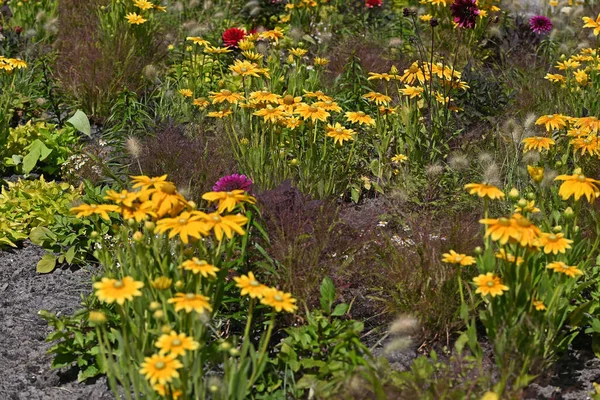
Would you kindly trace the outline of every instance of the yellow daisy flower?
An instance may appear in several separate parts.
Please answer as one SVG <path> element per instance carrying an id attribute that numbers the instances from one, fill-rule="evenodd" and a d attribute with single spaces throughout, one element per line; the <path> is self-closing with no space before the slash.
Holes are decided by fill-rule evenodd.
<path id="1" fill-rule="evenodd" d="M 141 282 L 135 281 L 132 277 L 126 276 L 120 280 L 103 277 L 100 282 L 93 283 L 93 286 L 96 290 L 95 295 L 101 301 L 109 304 L 115 302 L 120 305 L 123 305 L 126 300 L 132 301 L 134 296 L 142 296 L 140 289 L 145 285 Z"/>
<path id="2" fill-rule="evenodd" d="M 486 274 L 481 274 L 473 279 L 473 281 L 477 287 L 476 293 L 480 293 L 484 296 L 489 294 L 493 297 L 502 295 L 504 292 L 509 290 L 509 287 L 503 284 L 502 283 L 501 278 L 490 272 Z"/>
<path id="3" fill-rule="evenodd" d="M 140 373 L 144 375 L 151 384 L 164 384 L 171 382 L 176 378 L 180 378 L 177 369 L 183 368 L 183 364 L 178 360 L 176 355 L 165 355 L 155 354 L 150 357 L 146 357 L 144 361 L 141 365 Z"/>

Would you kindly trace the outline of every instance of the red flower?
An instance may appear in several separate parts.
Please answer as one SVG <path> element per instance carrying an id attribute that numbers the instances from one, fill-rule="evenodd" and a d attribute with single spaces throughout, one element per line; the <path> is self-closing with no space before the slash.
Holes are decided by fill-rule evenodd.
<path id="1" fill-rule="evenodd" d="M 225 46 L 233 47 L 237 47 L 240 40 L 242 40 L 246 35 L 246 30 L 234 27 L 228 29 L 223 33 L 222 38 Z"/>
<path id="2" fill-rule="evenodd" d="M 477 16 L 480 14 L 480 10 L 478 9 L 476 0 L 455 0 L 453 4 L 450 5 L 451 15 L 452 13 L 453 20 L 459 27 L 464 28 L 474 28 L 475 26 Z"/>
<path id="3" fill-rule="evenodd" d="M 381 7 L 383 2 L 382 0 L 365 0 L 365 6 L 368 8 L 372 8 L 376 6 L 379 7 Z"/>

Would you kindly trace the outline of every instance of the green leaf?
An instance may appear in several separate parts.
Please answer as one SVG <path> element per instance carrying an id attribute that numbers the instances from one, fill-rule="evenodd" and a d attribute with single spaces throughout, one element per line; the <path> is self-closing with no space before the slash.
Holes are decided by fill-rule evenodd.
<path id="1" fill-rule="evenodd" d="M 76 252 L 76 248 L 77 247 L 73 246 L 69 248 L 65 255 L 65 259 L 68 264 L 71 264 L 75 256 Z"/>
<path id="2" fill-rule="evenodd" d="M 85 380 L 96 376 L 100 374 L 101 372 L 97 367 L 97 366 L 92 364 L 85 369 L 80 371 L 77 378 L 79 382 L 81 382 Z"/>
<path id="3" fill-rule="evenodd" d="M 74 127 L 75 129 L 91 138 L 91 128 L 89 120 L 85 113 L 81 110 L 77 110 L 73 116 L 68 120 L 67 119 L 66 123 Z"/>
<path id="4" fill-rule="evenodd" d="M 45 254 L 42 258 L 38 263 L 36 267 L 36 271 L 39 273 L 48 273 L 53 271 L 56 265 L 56 261 L 57 261 L 56 257 L 52 254 Z"/>
<path id="5" fill-rule="evenodd" d="M 592 349 L 596 357 L 600 357 L 600 335 L 594 335 L 592 338 Z"/>
<path id="6" fill-rule="evenodd" d="M 349 308 L 349 305 L 345 303 L 341 303 L 337 305 L 334 310 L 331 314 L 331 316 L 340 316 L 345 315 Z"/>
<path id="7" fill-rule="evenodd" d="M 329 314 L 331 312 L 331 308 L 332 304 L 335 299 L 335 288 L 333 282 L 329 277 L 325 277 L 322 282 L 320 289 L 321 296 L 320 303 L 322 308 L 325 312 Z"/>

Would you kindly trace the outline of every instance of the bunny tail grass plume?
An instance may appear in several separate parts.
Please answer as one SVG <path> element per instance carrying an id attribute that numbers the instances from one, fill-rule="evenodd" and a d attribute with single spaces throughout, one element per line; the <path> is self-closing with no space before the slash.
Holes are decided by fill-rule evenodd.
<path id="1" fill-rule="evenodd" d="M 448 160 L 448 164 L 451 169 L 455 171 L 463 171 L 468 169 L 470 165 L 469 161 L 466 155 L 465 155 L 461 153 L 454 153 L 449 156 Z"/>
<path id="2" fill-rule="evenodd" d="M 500 175 L 500 169 L 496 163 L 492 162 L 485 168 L 483 174 L 484 182 L 487 182 L 489 184 L 500 187 L 502 186 Z"/>
<path id="3" fill-rule="evenodd" d="M 401 315 L 392 323 L 389 329 L 389 333 L 394 336 L 403 335 L 407 335 L 411 334 L 417 330 L 419 326 L 419 323 L 417 319 L 409 315 Z"/>
<path id="4" fill-rule="evenodd" d="M 526 165 L 536 165 L 540 160 L 540 153 L 536 151 L 527 151 L 529 152 L 523 154 L 521 162 Z"/>
<path id="5" fill-rule="evenodd" d="M 438 176 L 443 173 L 444 168 L 442 165 L 438 164 L 431 164 L 426 167 L 426 173 L 429 178 L 434 178 Z"/>
<path id="6" fill-rule="evenodd" d="M 555 179 L 558 175 L 558 174 L 555 170 L 549 169 L 546 168 L 544 171 L 544 175 L 543 179 L 541 183 L 541 186 L 547 188 L 553 185 Z"/>
<path id="7" fill-rule="evenodd" d="M 482 167 L 486 167 L 490 164 L 494 162 L 494 158 L 493 157 L 490 153 L 484 152 L 480 154 L 479 153 L 478 160 Z"/>
<path id="8" fill-rule="evenodd" d="M 529 129 L 533 127 L 535 122 L 537 119 L 537 117 L 535 113 L 528 113 L 523 122 L 523 126 L 525 129 Z"/>
<path id="9" fill-rule="evenodd" d="M 143 175 L 143 173 L 140 162 L 139 160 L 142 153 L 142 149 L 140 144 L 138 140 L 131 136 L 127 138 L 125 145 L 128 152 L 132 158 L 136 160 L 141 175 Z"/>

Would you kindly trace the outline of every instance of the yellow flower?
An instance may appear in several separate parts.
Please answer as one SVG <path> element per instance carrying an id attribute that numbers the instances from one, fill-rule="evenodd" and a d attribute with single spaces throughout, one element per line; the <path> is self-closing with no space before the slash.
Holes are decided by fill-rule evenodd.
<path id="1" fill-rule="evenodd" d="M 141 282 L 135 281 L 132 277 L 126 276 L 120 280 L 103 277 L 101 281 L 93 284 L 93 286 L 96 290 L 95 295 L 101 301 L 109 304 L 115 302 L 122 306 L 126 300 L 132 301 L 134 296 L 142 296 L 140 289 L 145 285 Z"/>
<path id="2" fill-rule="evenodd" d="M 344 141 L 350 140 L 354 140 L 354 136 L 356 132 L 354 130 L 345 128 L 340 123 L 335 123 L 335 125 L 328 124 L 327 129 L 326 136 L 334 138 L 334 143 L 342 145 Z"/>
<path id="3" fill-rule="evenodd" d="M 200 37 L 187 37 L 186 39 L 187 41 L 191 41 L 195 44 L 203 46 L 209 46 L 210 44 L 210 42 Z"/>
<path id="4" fill-rule="evenodd" d="M 186 88 L 178 90 L 178 91 L 182 96 L 187 97 L 191 97 L 193 96 L 193 92 L 189 89 Z"/>
<path id="5" fill-rule="evenodd" d="M 560 70 L 565 70 L 578 68 L 581 65 L 580 62 L 572 60 L 571 61 L 570 59 L 563 62 L 557 62 L 557 63 L 556 67 Z"/>
<path id="6" fill-rule="evenodd" d="M 107 318 L 105 313 L 100 311 L 90 311 L 89 314 L 89 322 L 93 323 L 94 324 L 100 325 L 106 322 Z"/>
<path id="7" fill-rule="evenodd" d="M 86 204 L 82 204 L 82 205 L 71 208 L 70 213 L 76 213 L 77 218 L 87 217 L 93 214 L 98 214 L 102 218 L 106 220 L 111 220 L 107 212 L 117 212 L 119 209 L 119 207 L 115 205 L 100 205 L 92 204 L 90 205 Z"/>
<path id="8" fill-rule="evenodd" d="M 505 249 L 500 249 L 498 253 L 495 254 L 496 258 L 504 260 L 509 262 L 510 263 L 514 263 L 518 266 L 520 266 L 524 261 L 524 260 L 521 256 L 514 258 L 516 257 L 512 254 L 506 252 Z"/>
<path id="9" fill-rule="evenodd" d="M 366 125 L 375 126 L 376 123 L 374 119 L 370 116 L 361 111 L 357 112 L 346 112 L 345 115 L 347 120 L 352 123 L 357 123 L 361 125 Z"/>
<path id="10" fill-rule="evenodd" d="M 208 278 L 209 275 L 216 277 L 216 272 L 220 271 L 218 268 L 204 260 L 200 260 L 196 257 L 193 257 L 192 260 L 188 260 L 182 263 L 180 267 L 186 270 L 191 271 L 195 274 L 200 273 L 203 277 Z"/>
<path id="11" fill-rule="evenodd" d="M 276 123 L 283 118 L 284 114 L 283 110 L 278 107 L 273 107 L 269 104 L 268 106 L 257 111 L 253 113 L 253 115 L 263 117 L 264 122 Z"/>
<path id="12" fill-rule="evenodd" d="M 536 310 L 541 311 L 542 311 L 547 309 L 543 302 L 544 301 L 538 300 L 534 300 L 532 303 Z"/>
<path id="13" fill-rule="evenodd" d="M 173 280 L 170 278 L 166 276 L 159 276 L 152 280 L 151 282 L 151 286 L 156 289 L 159 290 L 165 290 L 171 287 Z"/>
<path id="14" fill-rule="evenodd" d="M 147 201 L 143 203 L 134 203 L 133 207 L 122 206 L 120 210 L 125 220 L 134 219 L 138 222 L 142 222 L 149 216 L 155 218 L 158 216 L 153 210 L 153 205 L 151 201 Z"/>
<path id="15" fill-rule="evenodd" d="M 156 225 L 156 233 L 163 233 L 170 230 L 168 237 L 172 239 L 175 235 L 179 235 L 182 242 L 186 244 L 189 242 L 189 236 L 198 239 L 203 236 L 207 236 L 210 229 L 208 225 L 203 221 L 202 216 L 196 213 L 182 212 L 181 214 L 173 218 L 164 218 L 158 221 Z"/>
<path id="16" fill-rule="evenodd" d="M 147 0 L 134 0 L 134 6 L 135 6 L 143 10 L 146 10 L 154 8 L 154 4 L 150 2 Z"/>
<path id="17" fill-rule="evenodd" d="M 468 266 L 472 265 L 476 262 L 474 257 L 463 254 L 457 253 L 453 250 L 448 253 L 444 253 L 443 256 L 442 262 L 453 264 L 457 264 L 461 266 Z"/>
<path id="18" fill-rule="evenodd" d="M 203 295 L 191 293 L 176 293 L 175 297 L 168 299 L 168 304 L 175 304 L 175 311 L 178 312 L 184 310 L 188 313 L 195 311 L 199 313 L 203 313 L 204 311 L 212 312 L 212 308 L 209 303 L 209 298 Z"/>
<path id="19" fill-rule="evenodd" d="M 224 54 L 229 53 L 233 51 L 228 47 L 216 47 L 208 45 L 206 45 L 204 51 L 205 53 L 210 54 Z"/>
<path id="20" fill-rule="evenodd" d="M 492 185 L 485 183 L 471 183 L 464 186 L 465 189 L 469 190 L 469 194 L 475 194 L 480 197 L 486 197 L 492 200 L 504 198 L 505 194 L 498 188 Z"/>
<path id="21" fill-rule="evenodd" d="M 297 306 L 295 305 L 296 299 L 293 298 L 291 294 L 280 291 L 275 288 L 265 288 L 263 296 L 265 296 L 261 299 L 261 303 L 272 307 L 278 312 L 284 311 L 292 313 L 297 309 Z"/>
<path id="22" fill-rule="evenodd" d="M 340 112 L 343 110 L 342 109 L 336 102 L 332 101 L 319 101 L 312 104 L 313 106 L 321 108 L 327 111 Z"/>
<path id="23" fill-rule="evenodd" d="M 527 168 L 528 173 L 534 182 L 538 183 L 542 181 L 544 177 L 544 168 L 542 167 L 536 167 L 528 165 Z"/>
<path id="24" fill-rule="evenodd" d="M 162 335 L 156 340 L 155 346 L 160 349 L 159 354 L 167 354 L 175 356 L 182 356 L 185 354 L 186 350 L 191 351 L 198 349 L 200 345 L 190 337 L 189 337 L 183 333 L 178 334 L 174 331 L 169 332 L 171 333 Z"/>
<path id="25" fill-rule="evenodd" d="M 556 74 L 552 74 L 548 73 L 547 75 L 546 73 L 545 79 L 549 80 L 554 83 L 562 83 L 566 82 L 566 78 L 564 75 Z"/>
<path id="26" fill-rule="evenodd" d="M 490 237 L 494 241 L 499 241 L 499 243 L 503 245 L 507 243 L 510 238 L 518 235 L 518 230 L 516 226 L 516 221 L 512 218 L 502 217 L 498 219 L 483 219 L 479 221 L 479 222 L 488 226 L 486 230 L 485 237 Z"/>
<path id="27" fill-rule="evenodd" d="M 600 142 L 597 134 L 592 134 L 584 137 L 576 138 L 570 141 L 571 146 L 572 144 L 575 152 L 581 149 L 581 155 L 585 155 L 586 151 L 590 156 L 596 156 L 600 155 Z"/>
<path id="28" fill-rule="evenodd" d="M 218 241 L 222 241 L 224 233 L 230 240 L 233 236 L 234 231 L 241 235 L 245 235 L 245 231 L 242 228 L 248 221 L 247 217 L 239 214 L 235 215 L 225 215 L 223 216 L 217 213 L 212 213 L 205 216 L 203 220 L 209 230 L 213 230 Z"/>
<path id="29" fill-rule="evenodd" d="M 562 233 L 543 233 L 538 240 L 539 246 L 543 248 L 545 254 L 553 253 L 554 254 L 562 253 L 562 254 L 566 253 L 566 249 L 571 249 L 570 244 L 574 242 L 570 239 L 566 239 Z"/>
<path id="30" fill-rule="evenodd" d="M 239 93 L 235 93 L 227 89 L 223 89 L 219 92 L 209 92 L 209 98 L 212 99 L 212 103 L 215 104 L 226 102 L 233 104 L 237 104 L 239 101 L 244 99 L 243 95 Z"/>
<path id="31" fill-rule="evenodd" d="M 280 120 L 280 123 L 287 128 L 292 130 L 296 128 L 302 124 L 302 122 L 299 118 L 293 117 L 290 117 L 286 118 L 282 119 L 284 120 Z"/>
<path id="32" fill-rule="evenodd" d="M 161 396 L 174 400 L 178 400 L 181 396 L 183 394 L 181 390 L 176 389 L 170 390 L 170 389 L 167 385 L 163 384 L 157 384 L 159 383 L 152 385 L 152 388 Z"/>
<path id="33" fill-rule="evenodd" d="M 514 214 L 513 219 L 515 222 L 516 233 L 511 234 L 511 239 L 513 239 L 517 242 L 522 246 L 527 247 L 535 247 L 538 243 L 538 239 L 542 233 L 540 229 L 536 226 L 527 218 L 519 214 Z"/>
<path id="34" fill-rule="evenodd" d="M 313 92 L 311 92 L 304 90 L 305 95 L 304 96 L 308 98 L 315 98 L 320 101 L 333 101 L 333 99 L 325 94 L 321 91 L 320 90 Z"/>
<path id="35" fill-rule="evenodd" d="M 562 128 L 566 126 L 567 118 L 560 114 L 555 114 L 551 115 L 545 115 L 538 118 L 535 124 L 538 125 L 545 125 L 546 130 L 549 131 L 556 129 L 557 130 Z"/>
<path id="36" fill-rule="evenodd" d="M 134 25 L 132 24 L 138 25 L 142 24 L 148 21 L 145 19 L 140 15 L 139 15 L 136 13 L 128 13 L 127 15 L 126 13 L 126 18 L 129 24 Z"/>
<path id="37" fill-rule="evenodd" d="M 275 29 L 267 31 L 261 32 L 259 35 L 260 38 L 269 40 L 273 41 L 277 44 L 279 40 L 280 39 L 284 37 L 283 32 L 279 27 L 276 27 Z"/>
<path id="38" fill-rule="evenodd" d="M 278 104 L 279 100 L 281 97 L 280 95 L 272 93 L 272 92 L 265 90 L 260 91 L 250 92 L 250 100 L 252 100 L 258 102 L 271 103 Z"/>
<path id="39" fill-rule="evenodd" d="M 249 271 L 248 275 L 243 275 L 239 277 L 234 277 L 234 281 L 236 282 L 236 286 L 241 289 L 241 296 L 247 295 L 253 298 L 262 298 L 265 292 L 268 288 L 264 285 L 257 281 L 253 273 Z"/>
<path id="40" fill-rule="evenodd" d="M 579 275 L 583 275 L 583 272 L 575 266 L 567 266 L 564 262 L 560 261 L 557 261 L 552 263 L 548 264 L 546 268 L 554 270 L 555 272 L 562 273 L 570 277 L 575 277 Z"/>
<path id="41" fill-rule="evenodd" d="M 173 216 L 178 214 L 184 207 L 189 205 L 183 196 L 177 192 L 175 186 L 170 182 L 164 182 L 158 187 L 156 187 L 147 191 L 151 194 L 151 199 L 154 212 L 161 218 L 167 214 Z"/>
<path id="42" fill-rule="evenodd" d="M 260 77 L 261 69 L 254 63 L 250 62 L 246 60 L 236 60 L 233 65 L 228 68 L 234 73 L 241 76 L 251 76 Z"/>
<path id="43" fill-rule="evenodd" d="M 226 210 L 230 212 L 234 209 L 236 205 L 246 202 L 252 204 L 256 204 L 256 199 L 252 196 L 247 195 L 244 190 L 234 190 L 227 192 L 207 192 L 201 198 L 210 202 L 219 202 L 217 212 L 221 213 Z"/>
<path id="44" fill-rule="evenodd" d="M 242 54 L 246 59 L 253 61 L 258 61 L 263 59 L 264 57 L 262 54 L 249 50 L 245 51 L 243 51 Z"/>
<path id="45" fill-rule="evenodd" d="M 221 111 L 210 112 L 206 115 L 209 117 L 217 118 L 221 119 L 232 114 L 232 111 L 230 110 L 225 110 Z"/>
<path id="46" fill-rule="evenodd" d="M 409 96 L 411 99 L 416 97 L 420 97 L 422 94 L 424 90 L 422 87 L 411 86 L 406 84 L 404 89 L 400 89 L 400 92 L 405 96 Z"/>
<path id="47" fill-rule="evenodd" d="M 419 19 L 424 22 L 428 22 L 433 18 L 430 14 L 427 14 L 419 16 Z"/>
<path id="48" fill-rule="evenodd" d="M 255 45 L 253 41 L 249 40 L 246 37 L 238 42 L 238 46 L 243 52 L 251 50 L 255 48 Z"/>
<path id="49" fill-rule="evenodd" d="M 397 154 L 392 157 L 392 162 L 396 164 L 400 164 L 407 161 L 408 159 L 408 157 L 406 155 L 402 154 Z"/>
<path id="50" fill-rule="evenodd" d="M 430 3 L 434 5 L 441 6 L 447 6 L 447 1 L 449 0 L 429 0 Z"/>
<path id="51" fill-rule="evenodd" d="M 425 81 L 425 76 L 422 69 L 419 67 L 417 62 L 414 62 L 408 69 L 404 70 L 404 74 L 400 78 L 401 81 L 407 84 L 412 85 L 417 79 L 422 85 Z"/>
<path id="52" fill-rule="evenodd" d="M 27 68 L 27 64 L 24 60 L 17 58 L 7 58 L 9 59 L 4 59 L 14 68 L 20 69 Z M 2 61 L 1 57 L 0 60 L 1 61 Z"/>
<path id="53" fill-rule="evenodd" d="M 304 49 L 298 48 L 291 48 L 289 51 L 291 54 L 297 57 L 301 57 L 305 55 L 308 51 Z"/>
<path id="54" fill-rule="evenodd" d="M 312 105 L 302 104 L 296 107 L 295 113 L 303 117 L 304 120 L 310 119 L 314 122 L 318 120 L 319 121 L 325 121 L 330 115 L 330 113 L 319 107 Z"/>
<path id="55" fill-rule="evenodd" d="M 390 101 L 391 103 L 391 97 L 388 96 L 380 93 L 374 92 L 370 92 L 362 96 L 364 98 L 370 101 L 374 101 L 377 105 L 385 105 L 389 104 Z"/>
<path id="56" fill-rule="evenodd" d="M 132 182 L 134 183 L 133 188 L 140 188 L 144 190 L 151 188 L 155 188 L 159 189 L 163 186 L 170 182 L 166 182 L 167 176 L 166 174 L 159 177 L 153 177 L 151 178 L 143 175 L 137 176 L 131 176 Z"/>
<path id="57" fill-rule="evenodd" d="M 137 200 L 137 194 L 129 192 L 126 190 L 122 190 L 120 193 L 113 190 L 107 190 L 106 195 L 104 198 L 106 200 L 112 201 L 117 204 L 122 205 L 129 207 L 133 207 L 133 202 Z"/>
<path id="58" fill-rule="evenodd" d="M 587 17 L 583 17 L 582 19 L 584 23 L 585 23 L 583 27 L 586 28 L 593 28 L 594 30 L 593 32 L 596 37 L 600 34 L 600 13 L 596 19 L 596 20 L 591 19 L 593 18 Z"/>
<path id="59" fill-rule="evenodd" d="M 327 65 L 329 62 L 329 60 L 325 58 L 319 57 L 315 57 L 313 61 L 314 65 L 323 66 Z"/>
<path id="60" fill-rule="evenodd" d="M 594 201 L 599 195 L 600 190 L 596 184 L 600 183 L 600 181 L 585 177 L 585 175 L 581 174 L 579 169 L 574 175 L 560 175 L 555 178 L 555 180 L 564 181 L 559 188 L 559 194 L 564 201 L 573 196 L 577 202 L 582 196 L 585 196 L 590 203 Z"/>
<path id="61" fill-rule="evenodd" d="M 549 150 L 551 146 L 555 144 L 555 142 L 552 138 L 539 136 L 534 136 L 536 137 L 531 137 L 523 139 L 522 142 L 524 145 L 523 151 L 526 152 L 532 150 L 541 151 L 545 150 Z"/>
<path id="62" fill-rule="evenodd" d="M 577 82 L 578 83 L 583 86 L 587 84 L 588 82 L 589 77 L 587 73 L 583 70 L 576 70 L 574 73 L 575 78 Z"/>
<path id="63" fill-rule="evenodd" d="M 504 291 L 508 291 L 509 287 L 502 284 L 501 278 L 490 272 L 486 274 L 481 274 L 477 277 L 472 280 L 477 286 L 476 293 L 480 293 L 484 296 L 489 294 L 493 297 L 502 295 Z"/>
<path id="64" fill-rule="evenodd" d="M 540 209 L 535 206 L 535 202 L 534 200 L 530 201 L 524 200 L 526 199 L 521 199 L 515 206 L 515 212 L 520 213 L 535 213 L 540 212 Z"/>
<path id="65" fill-rule="evenodd" d="M 294 97 L 293 95 L 288 94 L 277 100 L 278 101 L 280 106 L 285 112 L 289 113 L 293 113 L 297 105 L 301 104 L 302 100 L 301 96 Z"/>
<path id="66" fill-rule="evenodd" d="M 197 98 L 193 100 L 193 104 L 201 109 L 205 109 L 210 103 L 209 101 L 204 98 Z"/>
<path id="67" fill-rule="evenodd" d="M 176 355 L 165 355 L 155 354 L 150 357 L 146 357 L 144 361 L 141 365 L 140 373 L 145 375 L 146 379 L 150 381 L 151 384 L 156 384 L 157 382 L 163 385 L 170 382 L 175 378 L 179 377 L 178 369 L 183 367 L 183 364 L 178 360 Z"/>

